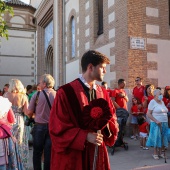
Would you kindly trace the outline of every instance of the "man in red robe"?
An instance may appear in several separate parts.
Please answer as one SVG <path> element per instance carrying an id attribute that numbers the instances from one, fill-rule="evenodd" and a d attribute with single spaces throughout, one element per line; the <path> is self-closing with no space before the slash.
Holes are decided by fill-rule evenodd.
<path id="1" fill-rule="evenodd" d="M 52 143 L 51 170 L 92 170 L 94 158 L 95 146 L 98 145 L 97 159 L 96 166 L 95 170 L 110 170 L 110 166 L 108 156 L 106 145 L 113 146 L 117 137 L 118 130 L 118 126 L 114 107 L 110 99 L 106 90 L 100 86 L 95 83 L 95 81 L 102 81 L 105 73 L 106 73 L 106 64 L 110 64 L 110 60 L 104 55 L 96 51 L 90 50 L 83 55 L 81 62 L 82 70 L 83 74 L 77 79 L 72 82 L 60 87 L 57 93 L 50 115 L 50 119 L 49 126 Z M 83 108 L 89 104 L 89 102 L 95 99 L 100 99 L 98 98 L 103 98 L 108 102 L 110 110 L 112 114 L 111 119 L 107 122 L 106 126 L 102 128 L 100 134 L 95 131 L 87 130 L 83 130 L 82 116 Z"/>

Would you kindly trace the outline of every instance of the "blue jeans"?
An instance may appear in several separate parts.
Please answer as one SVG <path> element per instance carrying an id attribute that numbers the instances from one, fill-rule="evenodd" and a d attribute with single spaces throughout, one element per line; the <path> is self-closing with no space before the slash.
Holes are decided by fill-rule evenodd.
<path id="1" fill-rule="evenodd" d="M 44 170 L 50 170 L 50 166 L 51 150 L 51 141 L 49 133 L 48 124 L 46 125 L 35 124 L 33 130 L 33 162 L 34 170 L 42 170 L 41 165 L 41 161 L 43 150 L 44 152 Z"/>

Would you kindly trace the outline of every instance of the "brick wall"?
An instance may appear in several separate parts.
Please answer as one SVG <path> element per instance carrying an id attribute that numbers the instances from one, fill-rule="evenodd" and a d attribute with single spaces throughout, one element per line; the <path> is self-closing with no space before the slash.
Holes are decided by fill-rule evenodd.
<path id="1" fill-rule="evenodd" d="M 149 1 L 145 0 L 141 1 L 128 0 L 128 36 L 131 37 L 139 37 L 146 38 L 146 50 L 133 50 L 129 49 L 128 51 L 129 69 L 128 74 L 129 72 L 128 81 L 128 87 L 131 88 L 134 86 L 134 78 L 138 76 L 142 77 L 144 80 L 144 84 L 146 84 L 151 83 L 158 87 L 158 78 L 160 77 L 154 78 L 148 78 L 148 71 L 151 71 L 158 70 L 158 63 L 155 61 L 148 61 L 147 55 L 151 53 L 151 54 L 155 54 L 156 57 L 158 53 L 158 48 L 157 44 L 148 43 L 148 39 L 156 39 L 154 40 L 164 39 L 168 40 L 169 38 L 169 23 L 168 25 L 169 18 L 168 13 L 169 15 L 168 2 L 169 1 L 163 0 L 151 0 Z M 155 28 L 159 29 L 157 30 L 157 32 Z"/>
<path id="2" fill-rule="evenodd" d="M 66 10 L 70 10 L 68 17 L 68 21 L 65 25 L 65 32 L 63 38 L 63 17 L 66 17 L 62 13 L 62 2 L 59 2 L 58 6 L 59 12 L 59 18 L 58 22 L 59 28 L 59 68 L 57 69 L 60 73 L 60 85 L 64 84 L 65 80 L 64 79 L 64 62 L 66 58 L 66 65 L 79 59 L 79 64 L 82 54 L 89 49 L 99 49 L 111 43 L 116 45 L 110 46 L 108 54 L 110 58 L 116 62 L 112 62 L 109 69 L 110 73 L 115 73 L 115 77 L 109 79 L 111 88 L 117 87 L 117 80 L 120 78 L 124 78 L 127 83 L 127 88 L 133 88 L 135 84 L 134 79 L 138 76 L 142 77 L 145 84 L 151 83 L 158 87 L 158 76 L 153 77 L 147 72 L 158 71 L 158 64 L 156 60 L 148 60 L 148 56 L 151 54 L 157 56 L 159 51 L 158 44 L 153 42 L 156 40 L 169 40 L 170 38 L 168 0 L 149 0 L 151 1 L 143 0 L 129 0 L 113 1 L 109 0 L 103 1 L 103 19 L 104 33 L 98 37 L 97 32 L 97 27 L 98 23 L 97 18 L 97 8 L 96 1 L 88 0 L 75 1 L 65 0 L 65 6 Z M 43 52 L 43 28 L 38 28 L 38 59 L 38 63 L 42 63 L 38 67 L 38 76 L 44 72 L 45 62 L 42 60 L 44 56 Z M 71 58 L 70 27 L 70 20 L 71 16 L 75 16 L 76 26 L 76 54 L 75 58 Z M 146 39 L 146 50 L 136 50 L 130 49 L 130 37 L 138 37 Z M 46 24 L 49 22 L 49 18 L 45 17 L 49 7 L 53 4 L 52 0 L 48 0 L 48 3 L 46 3 L 37 15 L 37 19 L 38 23 L 42 21 Z M 74 8 L 70 9 L 68 8 L 70 2 L 75 3 L 79 2 L 78 6 L 79 10 Z M 114 20 L 108 17 L 116 15 Z M 63 52 L 63 42 L 64 41 L 65 48 Z M 110 35 L 115 32 L 115 36 Z"/>

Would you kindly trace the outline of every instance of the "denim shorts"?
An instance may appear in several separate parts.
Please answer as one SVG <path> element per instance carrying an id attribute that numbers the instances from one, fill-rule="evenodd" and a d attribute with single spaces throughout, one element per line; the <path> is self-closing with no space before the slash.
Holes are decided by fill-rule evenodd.
<path id="1" fill-rule="evenodd" d="M 131 124 L 138 124 L 137 119 L 137 117 L 132 115 Z"/>

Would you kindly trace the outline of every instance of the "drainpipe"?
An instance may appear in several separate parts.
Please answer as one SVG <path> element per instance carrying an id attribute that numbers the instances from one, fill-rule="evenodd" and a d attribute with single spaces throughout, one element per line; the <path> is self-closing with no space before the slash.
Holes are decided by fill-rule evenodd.
<path id="1" fill-rule="evenodd" d="M 37 37 L 37 29 L 39 28 L 37 28 L 35 34 L 35 46 L 36 44 L 35 51 L 36 49 L 35 54 L 35 78 L 34 82 L 36 82 L 36 85 L 38 80 L 37 79 L 37 71 L 38 73 L 37 68 L 37 57 L 38 53 L 37 50 L 38 52 L 37 47 L 37 42 L 38 44 Z M 39 26 L 35 26 L 37 27 Z"/>
<path id="2" fill-rule="evenodd" d="M 63 61 L 63 82 L 65 85 L 66 81 L 66 64 L 65 49 L 65 0 L 62 1 L 63 12 L 62 10 L 63 16 L 63 44 L 62 42 L 63 50 L 63 57 L 62 55 Z"/>
<path id="3" fill-rule="evenodd" d="M 55 89 L 57 89 L 59 85 L 59 57 L 58 42 L 59 39 L 58 34 L 58 17 L 59 19 L 58 14 L 58 0 L 54 0 L 53 3 L 53 22 L 54 26 L 53 24 L 54 36 L 54 46 L 53 51 L 54 51 L 53 55 L 54 53 L 53 62 L 53 72 L 54 76 L 53 74 L 55 81 Z"/>

